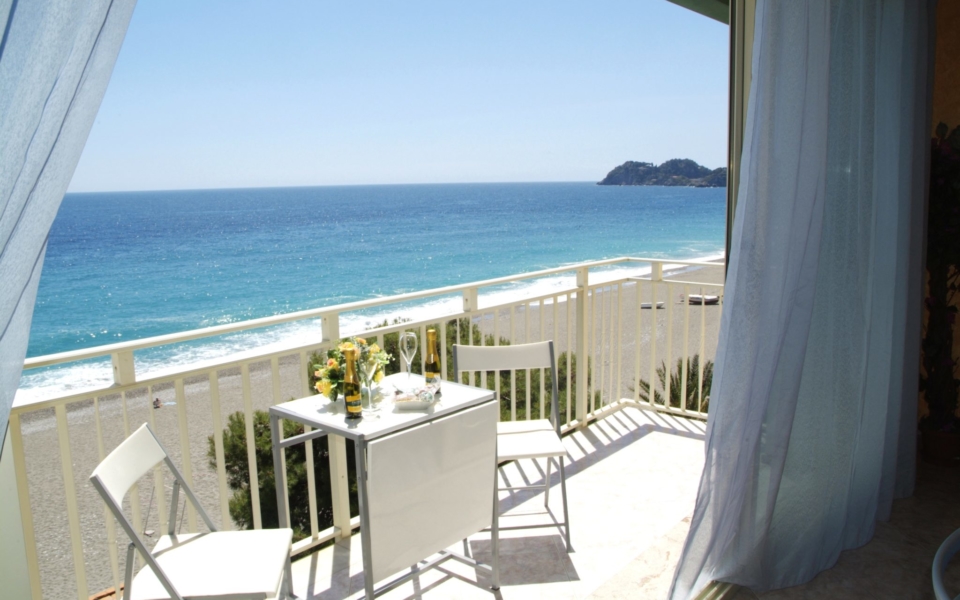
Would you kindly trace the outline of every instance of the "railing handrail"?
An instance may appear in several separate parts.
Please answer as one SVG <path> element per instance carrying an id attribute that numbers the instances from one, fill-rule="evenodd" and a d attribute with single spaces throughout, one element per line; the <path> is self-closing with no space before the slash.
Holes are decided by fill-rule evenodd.
<path id="1" fill-rule="evenodd" d="M 484 288 L 511 282 L 538 278 L 560 273 L 630 262 L 653 263 L 688 266 L 723 266 L 723 262 L 634 257 L 620 257 L 611 259 L 583 262 L 530 272 L 478 281 L 328 306 L 197 329 L 82 349 L 28 358 L 24 362 L 24 370 L 101 357 L 106 357 L 119 352 L 128 352 L 222 335 L 235 332 L 261 328 L 338 313 L 348 312 L 431 297 L 451 294 L 475 288 Z"/>
<path id="2" fill-rule="evenodd" d="M 221 371 L 241 366 L 244 362 L 262 361 L 311 350 L 326 346 L 330 341 L 320 340 L 307 342 L 287 343 L 280 342 L 227 355 L 147 373 L 144 377 L 123 385 L 113 383 L 100 387 L 93 387 L 47 397 L 31 398 L 15 397 L 11 412 L 24 413 L 71 403 L 95 397 L 122 393 L 151 386 L 178 378 L 191 378 L 215 371 Z M 461 317 L 467 313 L 460 312 L 438 317 L 432 317 L 367 329 L 364 336 L 382 335 L 417 327 L 440 320 L 449 320 Z M 571 287 L 515 301 L 501 303 L 482 309 L 488 311 L 507 308 L 514 305 L 535 302 L 560 295 L 575 293 L 579 288 Z M 626 280 L 622 279 L 597 285 L 606 285 Z"/>

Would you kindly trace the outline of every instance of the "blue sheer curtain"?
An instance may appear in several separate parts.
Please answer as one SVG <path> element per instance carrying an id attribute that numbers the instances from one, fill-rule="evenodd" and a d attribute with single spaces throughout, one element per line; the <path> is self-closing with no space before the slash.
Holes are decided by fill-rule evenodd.
<path id="1" fill-rule="evenodd" d="M 728 581 L 761 591 L 804 583 L 834 564 L 842 550 L 862 545 L 872 537 L 876 520 L 888 518 L 893 498 L 912 494 L 916 444 L 923 227 L 928 139 L 933 0 L 796 0 L 790 2 L 759 0 L 741 179 L 707 435 L 706 461 L 690 532 L 675 575 L 672 598 L 690 598 L 712 580 Z"/>
<path id="2" fill-rule="evenodd" d="M 0 0 L 0 183 L 0 442 L 5 434 L 26 352 L 32 315 L 49 232 L 78 161 L 102 99 L 135 6 L 135 0 Z"/>

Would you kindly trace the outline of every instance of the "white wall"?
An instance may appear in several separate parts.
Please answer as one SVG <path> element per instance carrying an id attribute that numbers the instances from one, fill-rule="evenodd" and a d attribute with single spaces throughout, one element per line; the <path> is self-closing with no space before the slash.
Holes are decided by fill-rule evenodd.
<path id="1" fill-rule="evenodd" d="M 0 579 L 3 596 L 7 598 L 31 598 L 31 593 L 27 571 L 27 565 L 13 460 L 9 431 L 7 431 L 0 456 Z"/>

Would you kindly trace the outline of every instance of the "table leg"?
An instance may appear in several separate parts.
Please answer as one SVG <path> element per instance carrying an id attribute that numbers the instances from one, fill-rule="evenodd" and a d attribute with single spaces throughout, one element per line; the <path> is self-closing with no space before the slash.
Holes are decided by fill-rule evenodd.
<path id="1" fill-rule="evenodd" d="M 365 594 L 367 600 L 373 600 L 375 596 L 372 565 L 372 557 L 371 534 L 369 526 L 369 508 L 367 488 L 367 478 L 366 459 L 367 445 L 365 440 L 355 440 L 355 455 L 361 536 Z"/>
<path id="2" fill-rule="evenodd" d="M 492 590 L 500 590 L 499 531 L 499 466 L 495 459 L 494 470 L 493 501 L 493 510 L 491 531 L 492 561 Z"/>
<path id="3" fill-rule="evenodd" d="M 278 523 L 280 528 L 286 528 L 290 526 L 286 509 L 285 495 L 286 481 L 283 475 L 285 470 L 282 467 L 283 455 L 283 451 L 280 445 L 281 441 L 280 429 L 281 425 L 279 417 L 271 414 L 270 419 L 273 458 L 277 500 Z"/>

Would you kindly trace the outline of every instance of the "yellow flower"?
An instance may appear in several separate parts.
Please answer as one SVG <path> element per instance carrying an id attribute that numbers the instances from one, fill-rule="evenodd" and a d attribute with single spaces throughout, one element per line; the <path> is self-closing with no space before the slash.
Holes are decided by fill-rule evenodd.
<path id="1" fill-rule="evenodd" d="M 367 345 L 367 341 L 363 338 L 358 337 L 356 340 L 360 345 Z"/>
<path id="2" fill-rule="evenodd" d="M 315 377 L 319 379 L 320 378 L 324 377 L 324 370 L 322 369 L 315 371 L 314 376 Z"/>
<path id="3" fill-rule="evenodd" d="M 384 378 L 384 374 L 382 370 L 378 370 L 374 378 L 374 381 L 378 383 Z"/>
<path id="4" fill-rule="evenodd" d="M 339 365 L 338 364 L 336 360 L 332 358 L 329 358 L 327 362 L 327 368 L 330 369 L 335 368 Z"/>
<path id="5" fill-rule="evenodd" d="M 324 393 L 323 391 L 323 387 L 324 381 L 317 381 L 315 385 L 315 390 L 316 388 L 317 392 Z"/>
<path id="6" fill-rule="evenodd" d="M 323 380 L 320 384 L 320 390 L 324 395 L 329 396 L 331 392 L 332 388 L 331 382 L 327 380 Z"/>
<path id="7" fill-rule="evenodd" d="M 348 341 L 343 343 L 338 346 L 338 348 L 341 352 L 345 352 L 353 350 L 356 347 L 353 343 Z"/>
<path id="8" fill-rule="evenodd" d="M 370 352 L 373 353 L 379 353 L 381 350 L 378 344 L 374 343 L 374 344 L 370 346 Z"/>

